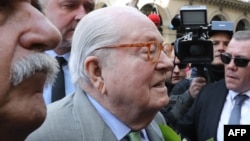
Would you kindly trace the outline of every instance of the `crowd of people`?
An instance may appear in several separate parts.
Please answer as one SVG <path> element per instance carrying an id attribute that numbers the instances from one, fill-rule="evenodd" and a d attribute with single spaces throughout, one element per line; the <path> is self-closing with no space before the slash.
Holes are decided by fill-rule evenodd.
<path id="1" fill-rule="evenodd" d="M 162 109 L 162 112 L 166 119 L 171 125 L 175 125 L 180 118 L 183 117 L 192 105 L 195 99 L 204 85 L 224 79 L 225 74 L 224 73 L 224 64 L 219 55 L 225 51 L 230 40 L 232 36 L 233 32 L 228 30 L 212 30 L 208 32 L 209 39 L 213 44 L 213 61 L 210 63 L 205 63 L 201 65 L 194 64 L 190 64 L 191 68 L 190 76 L 184 75 L 186 67 L 180 65 L 176 65 L 176 66 L 169 77 L 169 82 L 165 83 L 170 91 L 169 92 L 170 98 L 170 102 L 167 106 Z M 179 59 L 172 53 L 171 58 L 175 59 L 173 64 L 180 63 Z M 202 72 L 197 72 L 197 67 L 202 67 Z M 172 48 L 171 51 L 174 52 Z"/>
<path id="2" fill-rule="evenodd" d="M 230 114 L 234 115 L 233 108 L 236 101 L 236 96 L 244 95 L 249 99 L 245 99 L 244 103 L 242 103 L 241 112 L 239 116 L 240 118 L 237 124 L 249 124 L 250 122 L 249 114 L 250 110 L 250 98 L 249 100 L 250 92 L 250 88 L 249 84 L 250 76 L 249 70 L 250 68 L 249 64 L 250 58 L 250 49 L 248 45 L 250 42 L 250 31 L 237 31 L 233 36 L 229 43 L 225 52 L 221 53 L 221 60 L 225 65 L 225 72 L 224 79 L 205 85 L 199 94 L 190 110 L 188 112 L 180 122 L 178 122 L 177 127 L 181 133 L 188 137 L 191 140 L 195 140 L 199 141 L 206 140 L 212 138 L 215 140 L 222 141 L 224 140 L 224 125 L 231 124 L 235 124 L 229 122 Z"/>
<path id="3" fill-rule="evenodd" d="M 166 44 L 157 24 L 139 10 L 137 6 L 138 1 L 132 1 L 125 6 L 111 6 L 95 10 L 95 0 L 47 0 L 15 1 L 1 0 L 0 5 L 0 30 L 3 35 L 0 39 L 1 61 L 0 65 L 2 74 L 0 78 L 2 82 L 0 86 L 1 93 L 0 102 L 0 140 L 17 141 L 35 141 L 39 140 L 54 141 L 70 140 L 77 141 L 89 140 L 94 141 L 133 141 L 137 139 L 144 141 L 164 141 L 175 135 L 180 136 L 179 140 L 184 139 L 192 141 L 202 141 L 211 139 L 219 141 L 224 141 L 224 125 L 245 124 L 250 124 L 250 88 L 248 84 L 250 80 L 250 49 L 248 45 L 250 41 L 250 31 L 239 31 L 235 32 L 219 30 L 208 32 L 209 39 L 213 44 L 213 61 L 204 65 L 204 76 L 197 75 L 197 70 L 191 63 L 184 63 L 175 55 L 174 44 Z M 234 105 L 241 99 L 241 109 L 236 112 Z M 168 127 L 162 129 L 162 125 Z"/>

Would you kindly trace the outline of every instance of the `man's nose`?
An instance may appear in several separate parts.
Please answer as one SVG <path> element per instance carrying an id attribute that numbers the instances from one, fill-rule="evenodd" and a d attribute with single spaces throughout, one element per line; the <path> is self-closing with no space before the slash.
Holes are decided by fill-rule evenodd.
<path id="1" fill-rule="evenodd" d="M 29 17 L 27 17 L 26 22 L 28 25 L 24 26 L 27 27 L 27 28 L 20 38 L 20 42 L 23 47 L 28 49 L 41 50 L 47 50 L 55 48 L 60 42 L 61 40 L 61 35 L 59 31 L 43 14 L 33 7 L 31 5 L 29 8 L 25 7 L 28 13 L 29 13 Z"/>

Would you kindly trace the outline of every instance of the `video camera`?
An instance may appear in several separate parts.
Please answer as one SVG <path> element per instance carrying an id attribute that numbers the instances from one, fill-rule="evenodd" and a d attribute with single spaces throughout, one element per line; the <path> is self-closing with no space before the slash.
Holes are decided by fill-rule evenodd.
<path id="1" fill-rule="evenodd" d="M 174 48 L 175 54 L 182 63 L 186 63 L 199 64 L 209 63 L 213 61 L 213 43 L 207 39 L 209 38 L 209 33 L 210 33 L 214 31 L 227 31 L 233 33 L 233 23 L 229 21 L 212 21 L 212 23 L 208 25 L 207 22 L 207 11 L 206 6 L 197 6 L 191 5 L 189 6 L 182 6 L 180 10 L 180 14 L 176 15 L 172 20 L 171 22 L 174 27 L 174 29 L 176 29 L 180 31 L 184 31 L 186 33 L 181 37 L 176 39 L 174 43 Z"/>

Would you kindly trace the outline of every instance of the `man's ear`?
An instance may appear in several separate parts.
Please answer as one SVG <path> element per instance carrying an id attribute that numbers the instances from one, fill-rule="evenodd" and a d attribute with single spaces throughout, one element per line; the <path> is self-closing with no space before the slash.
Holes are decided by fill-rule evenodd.
<path id="1" fill-rule="evenodd" d="M 102 72 L 99 60 L 98 59 L 96 56 L 90 56 L 88 57 L 87 57 L 84 63 L 84 66 L 86 73 L 88 76 L 90 80 L 90 81 L 95 88 L 99 90 L 98 91 L 102 93 L 103 94 L 107 93 L 106 92 L 106 89 L 104 84 L 104 80 L 102 76 Z"/>

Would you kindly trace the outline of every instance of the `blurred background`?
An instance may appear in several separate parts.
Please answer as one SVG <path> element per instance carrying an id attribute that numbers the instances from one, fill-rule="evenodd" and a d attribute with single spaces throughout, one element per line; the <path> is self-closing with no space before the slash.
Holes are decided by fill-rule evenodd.
<path id="1" fill-rule="evenodd" d="M 232 21 L 234 25 L 234 32 L 240 30 L 249 30 L 250 18 L 249 16 L 250 12 L 250 0 L 97 0 L 96 8 L 100 8 L 109 6 L 114 5 L 129 5 L 137 7 L 139 10 L 149 17 L 158 24 L 159 30 L 166 40 L 169 43 L 173 41 L 178 37 L 182 36 L 184 34 L 182 30 L 175 29 L 175 28 L 171 22 L 173 18 L 180 14 L 180 10 L 182 6 L 205 5 L 207 9 L 207 19 L 208 25 L 212 21 Z"/>

